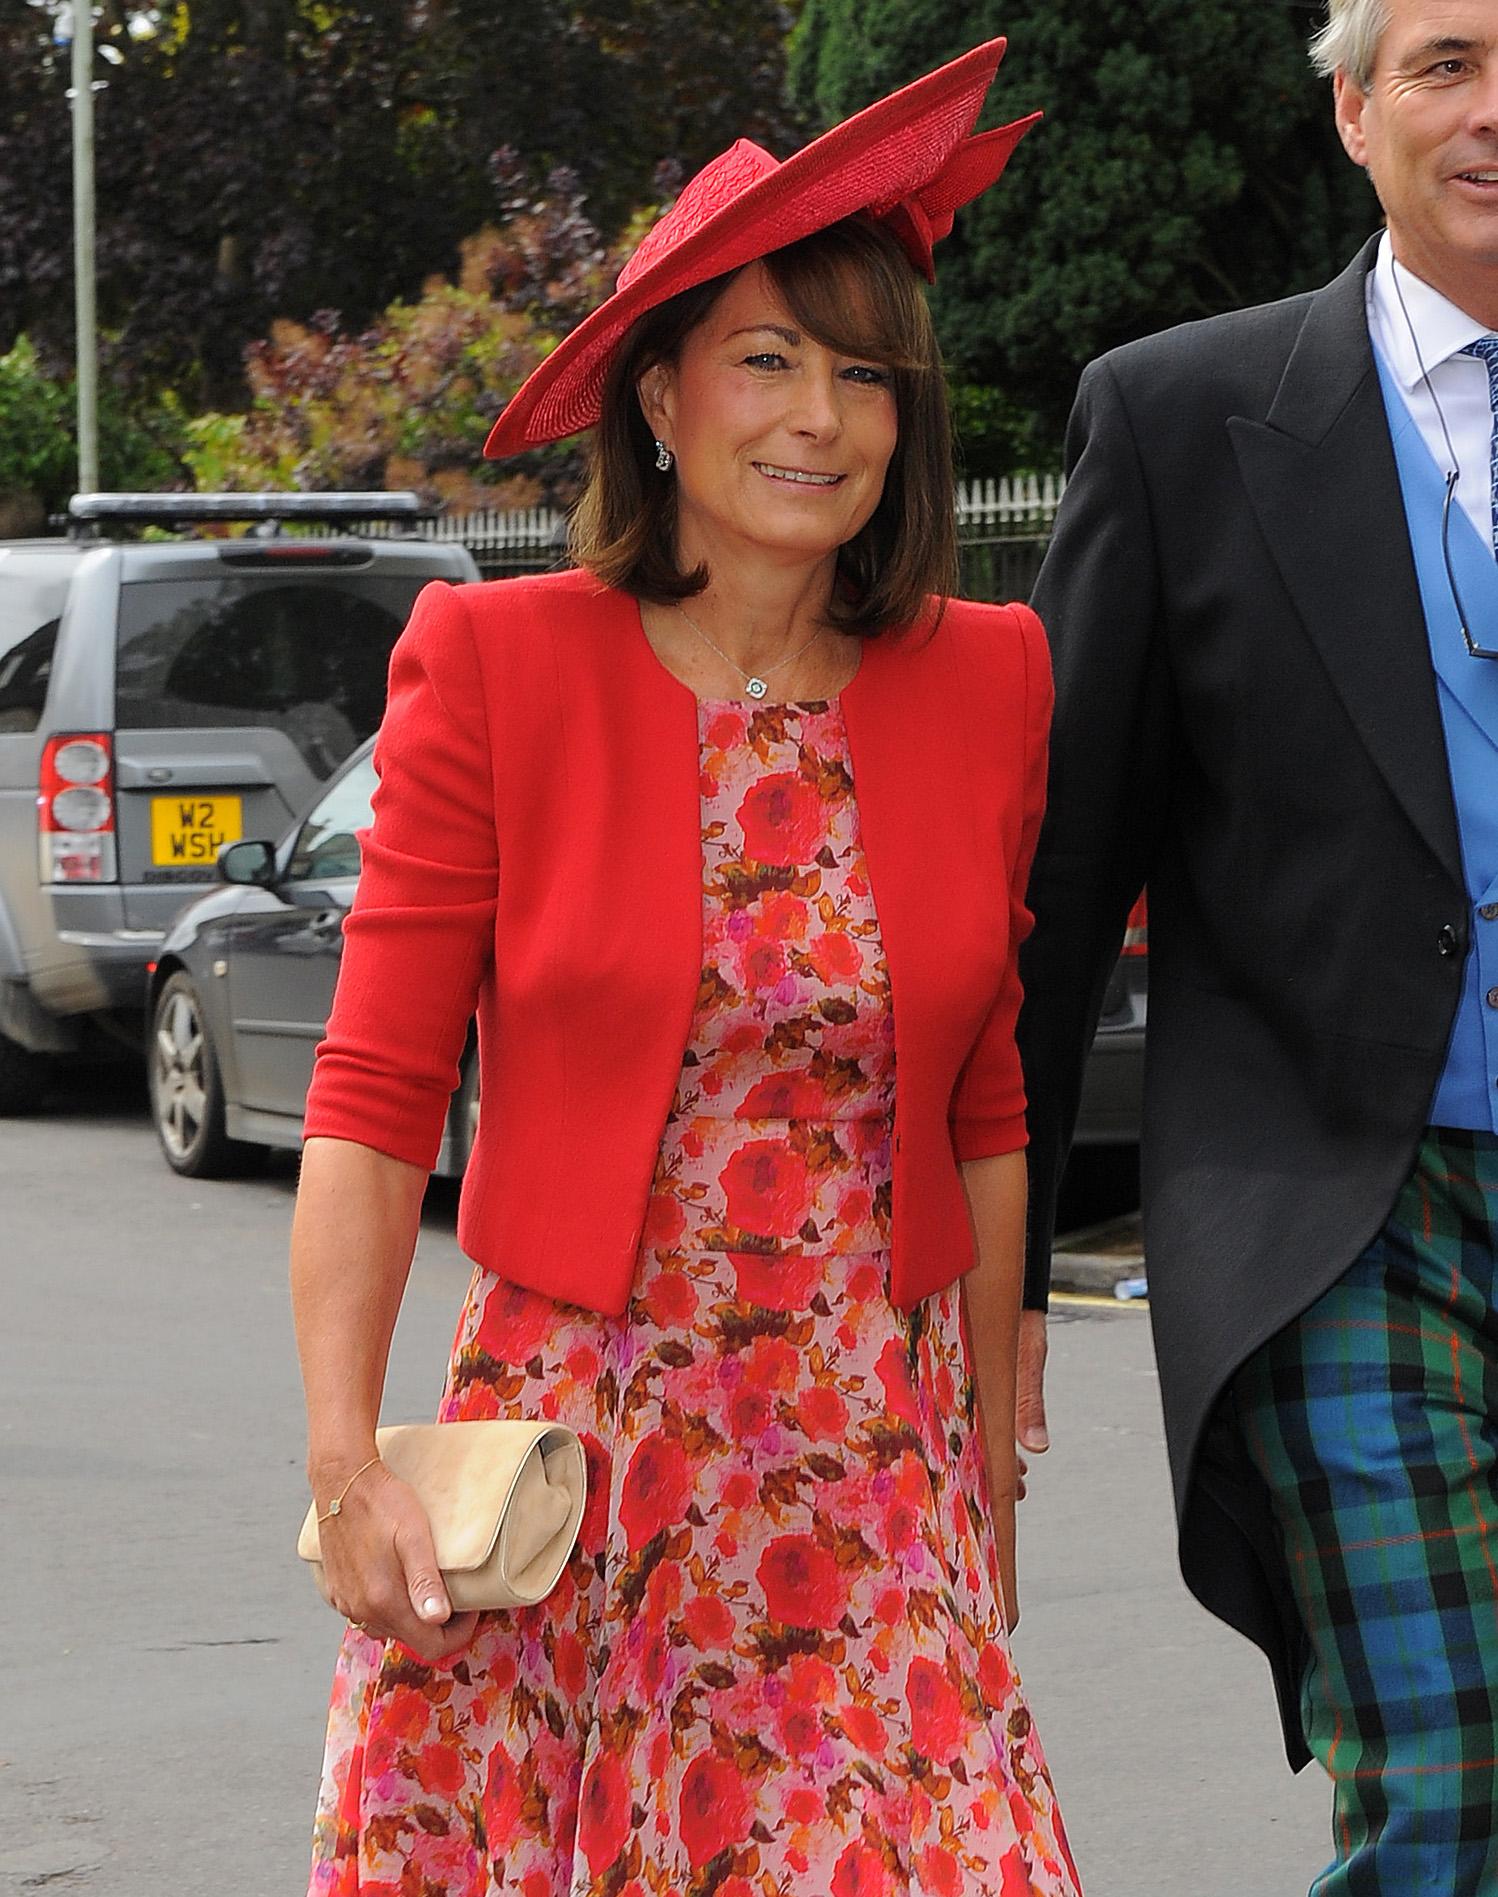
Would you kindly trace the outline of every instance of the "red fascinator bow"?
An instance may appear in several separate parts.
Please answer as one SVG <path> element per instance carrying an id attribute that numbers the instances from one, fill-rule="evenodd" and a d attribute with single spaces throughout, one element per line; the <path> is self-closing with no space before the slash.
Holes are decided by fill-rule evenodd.
<path id="1" fill-rule="evenodd" d="M 933 246 L 951 231 L 956 211 L 997 181 L 1020 139 L 1042 116 L 1038 113 L 977 137 L 971 130 L 1006 47 L 996 38 L 853 116 L 781 163 L 751 141 L 740 140 L 688 182 L 676 202 L 643 239 L 621 273 L 614 294 L 570 333 L 524 383 L 497 421 L 484 448 L 495 459 L 578 432 L 599 420 L 602 391 L 614 353 L 634 320 L 675 295 L 861 212 L 888 223 L 918 272 L 934 280 Z"/>
<path id="2" fill-rule="evenodd" d="M 998 180 L 1020 140 L 1041 115 L 1036 114 L 991 132 L 966 139 L 930 183 L 895 204 L 885 207 L 871 207 L 872 214 L 891 227 L 909 256 L 913 265 L 928 281 L 935 281 L 934 245 L 952 232 L 956 211 L 980 195 Z"/>

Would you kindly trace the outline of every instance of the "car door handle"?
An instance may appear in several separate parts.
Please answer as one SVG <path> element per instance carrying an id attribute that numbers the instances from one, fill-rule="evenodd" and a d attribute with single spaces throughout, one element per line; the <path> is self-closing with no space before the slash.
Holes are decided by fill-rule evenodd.
<path id="1" fill-rule="evenodd" d="M 325 910 L 317 914 L 310 923 L 310 932 L 317 941 L 331 942 L 340 938 L 342 929 L 343 912 L 339 910 Z"/>
<path id="2" fill-rule="evenodd" d="M 182 783 L 195 789 L 234 788 L 254 789 L 275 787 L 275 780 L 259 756 L 235 752 L 201 758 L 172 754 L 142 758 L 120 755 L 116 756 L 116 784 L 119 789 L 147 789 L 160 791 Z"/>

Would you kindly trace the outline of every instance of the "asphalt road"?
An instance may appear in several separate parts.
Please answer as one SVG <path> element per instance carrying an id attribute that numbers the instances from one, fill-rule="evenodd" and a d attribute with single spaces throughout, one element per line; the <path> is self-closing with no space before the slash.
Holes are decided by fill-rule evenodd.
<path id="1" fill-rule="evenodd" d="M 301 1897 L 326 1689 L 338 1632 L 291 1553 L 304 1502 L 298 1389 L 285 1291 L 284 1248 L 294 1177 L 285 1161 L 257 1181 L 204 1186 L 169 1174 L 130 1086 L 82 1079 L 39 1118 L 0 1123 L 0 1496 L 5 1580 L 0 1645 L 0 1891 L 86 1892 L 87 1897 Z M 1301 1897 L 1327 1854 L 1327 1798 L 1313 1772 L 1293 1781 L 1282 1763 L 1266 1674 L 1257 1656 L 1191 1604 L 1176 1578 L 1147 1319 L 1138 1308 L 1068 1302 L 1053 1320 L 1052 1451 L 1039 1468 L 1023 1516 L 1021 1661 L 1090 1897 Z M 430 1414 L 467 1273 L 453 1237 L 453 1196 L 443 1190 L 430 1207 L 394 1354 L 387 1410 L 392 1419 Z"/>

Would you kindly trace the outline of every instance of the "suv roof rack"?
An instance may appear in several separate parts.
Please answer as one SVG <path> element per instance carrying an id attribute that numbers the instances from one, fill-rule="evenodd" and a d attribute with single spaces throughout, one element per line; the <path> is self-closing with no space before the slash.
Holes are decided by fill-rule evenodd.
<path id="1" fill-rule="evenodd" d="M 346 522 L 389 519 L 412 522 L 432 515 L 415 491 L 389 491 L 218 493 L 103 492 L 74 494 L 67 507 L 70 534 L 89 538 L 112 525 L 184 525 L 195 522 L 253 521 Z"/>

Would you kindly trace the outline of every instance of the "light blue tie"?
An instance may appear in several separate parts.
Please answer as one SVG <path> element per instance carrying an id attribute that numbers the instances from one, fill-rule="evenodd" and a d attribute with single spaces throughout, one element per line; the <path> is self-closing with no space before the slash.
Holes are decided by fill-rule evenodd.
<path id="1" fill-rule="evenodd" d="M 1490 436 L 1490 489 L 1492 517 L 1492 537 L 1494 553 L 1498 558 L 1498 336 L 1489 335 L 1475 341 L 1459 352 L 1479 359 L 1484 363 L 1487 371 L 1490 403 L 1496 424 Z"/>

